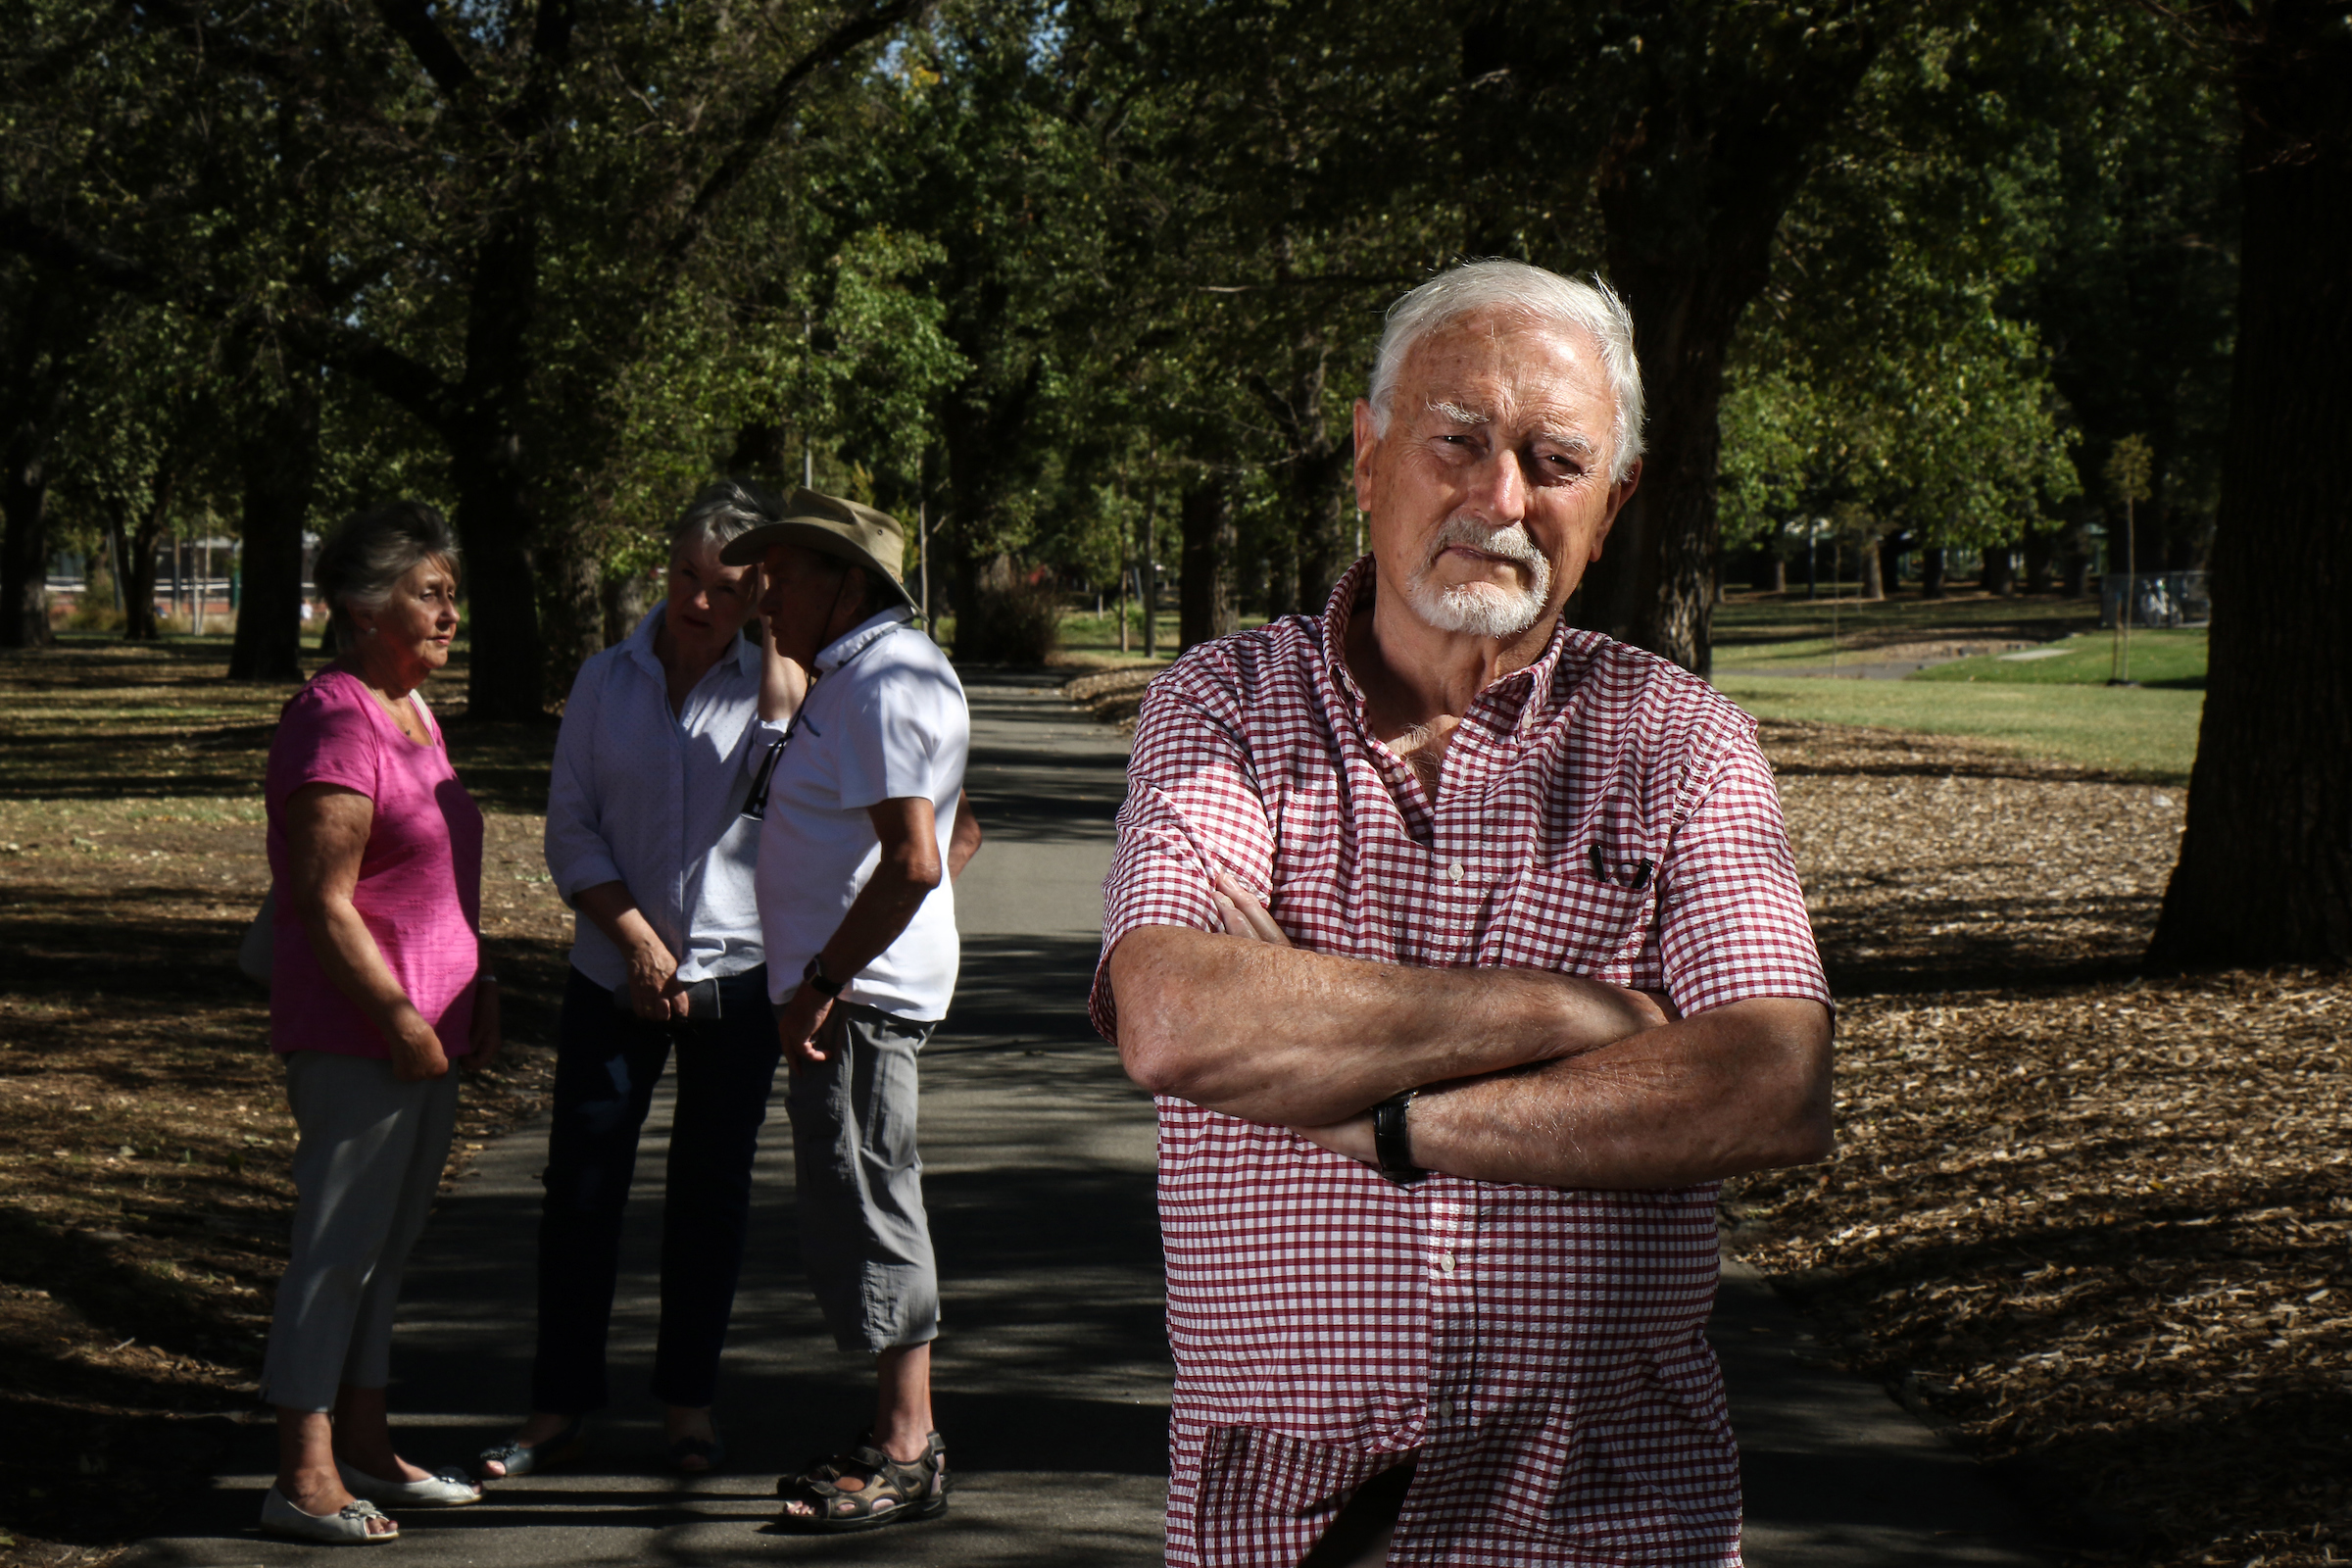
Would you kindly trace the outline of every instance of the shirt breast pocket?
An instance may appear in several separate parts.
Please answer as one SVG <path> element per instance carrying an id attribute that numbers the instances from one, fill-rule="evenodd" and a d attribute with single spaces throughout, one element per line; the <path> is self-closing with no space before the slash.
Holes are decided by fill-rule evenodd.
<path id="1" fill-rule="evenodd" d="M 1496 960 L 1508 965 L 1540 967 L 1623 983 L 1655 932 L 1657 864 L 1655 852 L 1637 840 L 1617 840 L 1618 849 L 1589 838 L 1574 854 L 1531 869 L 1529 882 L 1503 924 L 1510 937 Z"/>

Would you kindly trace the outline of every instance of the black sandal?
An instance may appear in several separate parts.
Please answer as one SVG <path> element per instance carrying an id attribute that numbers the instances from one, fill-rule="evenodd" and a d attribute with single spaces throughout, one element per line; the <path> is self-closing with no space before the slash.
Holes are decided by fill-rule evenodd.
<path id="1" fill-rule="evenodd" d="M 923 1455 L 910 1463 L 896 1461 L 874 1445 L 868 1432 L 842 1453 L 813 1459 L 797 1475 L 780 1478 L 776 1490 L 781 1499 L 804 1502 L 814 1510 L 814 1517 L 783 1513 L 778 1524 L 789 1531 L 826 1534 L 874 1529 L 900 1522 L 937 1517 L 945 1511 L 949 1487 L 943 1439 L 931 1432 Z M 858 1482 L 855 1488 L 842 1486 L 845 1481 Z"/>

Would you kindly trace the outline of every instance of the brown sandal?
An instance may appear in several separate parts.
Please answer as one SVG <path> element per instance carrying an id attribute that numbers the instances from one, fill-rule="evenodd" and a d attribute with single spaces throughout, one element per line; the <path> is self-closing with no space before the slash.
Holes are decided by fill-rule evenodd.
<path id="1" fill-rule="evenodd" d="M 897 1462 L 873 1444 L 869 1432 L 840 1454 L 812 1459 L 800 1474 L 779 1479 L 776 1490 L 782 1499 L 803 1502 L 814 1510 L 814 1517 L 784 1513 L 778 1523 L 786 1529 L 813 1533 L 842 1533 L 877 1528 L 904 1521 L 936 1517 L 945 1511 L 949 1487 L 943 1440 L 936 1432 L 928 1434 L 925 1453 L 915 1461 Z"/>

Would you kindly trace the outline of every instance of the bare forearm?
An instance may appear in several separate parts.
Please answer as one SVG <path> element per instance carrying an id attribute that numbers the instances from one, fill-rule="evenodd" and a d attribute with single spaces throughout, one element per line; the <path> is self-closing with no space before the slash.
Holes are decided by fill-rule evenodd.
<path id="1" fill-rule="evenodd" d="M 846 982 L 888 949 L 906 929 L 925 898 L 937 884 L 938 868 L 934 859 L 926 880 L 921 869 L 885 857 L 819 954 L 827 976 Z"/>
<path id="2" fill-rule="evenodd" d="M 1808 1001 L 1759 1000 L 1707 1012 L 1531 1069 L 1442 1086 L 1422 1093 L 1411 1105 L 1409 1127 L 1414 1161 L 1427 1168 L 1472 1179 L 1592 1189 L 1666 1189 L 1826 1157 L 1832 1145 L 1830 1026 L 1826 1009 Z"/>
<path id="3" fill-rule="evenodd" d="M 616 880 L 584 888 L 571 897 L 573 906 L 589 917 L 593 924 L 624 955 L 650 945 L 657 948 L 664 947 L 623 882 Z"/>
<path id="4" fill-rule="evenodd" d="M 947 865 L 950 881 L 956 879 L 982 845 L 983 833 L 966 795 L 959 792 L 949 848 Z"/>
<path id="5" fill-rule="evenodd" d="M 1434 970 L 1337 957 L 1173 927 L 1144 927 L 1124 937 L 1109 958 L 1122 1058 L 1131 1077 L 1148 1088 L 1253 1121 L 1299 1124 L 1335 1122 L 1404 1089 L 1484 1074 L 1591 1049 L 1663 1021 L 1654 1003 L 1623 988 L 1540 970 Z"/>
<path id="6" fill-rule="evenodd" d="M 304 901 L 299 912 L 313 951 L 330 984 L 356 1004 L 390 1042 L 397 1042 L 402 1016 L 416 1009 L 349 898 L 327 893 Z"/>

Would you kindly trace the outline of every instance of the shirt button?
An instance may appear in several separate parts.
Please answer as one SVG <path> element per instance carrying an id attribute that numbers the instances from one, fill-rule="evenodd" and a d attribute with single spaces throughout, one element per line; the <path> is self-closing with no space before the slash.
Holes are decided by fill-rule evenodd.
<path id="1" fill-rule="evenodd" d="M 1441 1272 L 1450 1276 L 1456 1269 L 1456 1260 L 1454 1255 L 1450 1250 L 1440 1253 L 1438 1262 Z"/>
<path id="2" fill-rule="evenodd" d="M 1450 1419 L 1454 1411 L 1453 1401 L 1448 1398 L 1440 1398 L 1432 1403 L 1431 1412 L 1434 1417 L 1442 1421 Z"/>
<path id="3" fill-rule="evenodd" d="M 1465 873 L 1465 867 L 1461 860 L 1455 859 L 1446 866 L 1444 874 L 1449 880 L 1457 883 L 1464 879 Z"/>

